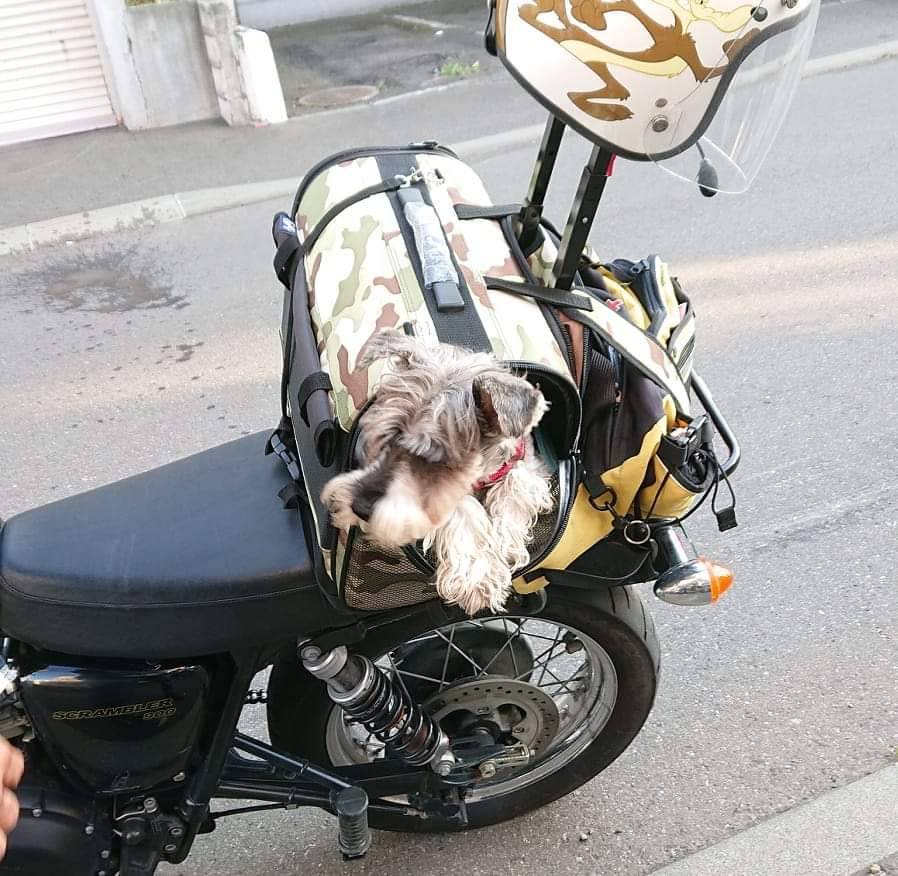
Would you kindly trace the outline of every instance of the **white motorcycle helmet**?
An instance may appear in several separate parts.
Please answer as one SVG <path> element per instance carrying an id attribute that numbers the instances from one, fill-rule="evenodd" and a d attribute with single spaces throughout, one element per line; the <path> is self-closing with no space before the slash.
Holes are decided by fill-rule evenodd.
<path id="1" fill-rule="evenodd" d="M 716 191 L 746 191 L 763 162 L 788 111 L 809 52 L 820 7 L 820 0 L 759 0 L 747 4 L 741 0 L 489 0 L 494 7 L 496 52 L 515 77 L 555 115 L 597 144 L 629 159 L 654 161 L 681 177 L 694 180 L 702 167 L 704 185 Z"/>

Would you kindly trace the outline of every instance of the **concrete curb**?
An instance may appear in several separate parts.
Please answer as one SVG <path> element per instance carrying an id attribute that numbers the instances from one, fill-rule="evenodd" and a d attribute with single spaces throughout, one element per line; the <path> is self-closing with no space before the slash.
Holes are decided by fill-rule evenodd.
<path id="1" fill-rule="evenodd" d="M 198 190 L 152 198 L 14 227 L 0 229 L 0 257 L 32 251 L 40 246 L 63 242 L 68 243 L 100 235 L 156 226 L 205 214 L 244 206 L 280 197 L 292 197 L 297 187 L 297 179 L 291 178 L 248 184 Z"/>
<path id="2" fill-rule="evenodd" d="M 820 75 L 847 70 L 870 65 L 883 60 L 898 57 L 898 39 L 871 46 L 814 59 L 808 61 L 802 74 L 803 78 L 811 78 Z"/>
<path id="3" fill-rule="evenodd" d="M 654 872 L 653 876 L 755 876 L 759 874 L 814 874 L 818 876 L 846 876 L 894 853 L 898 844 L 895 827 L 898 822 L 898 766 L 891 766 L 761 823 L 717 844 Z"/>
<path id="4" fill-rule="evenodd" d="M 72 242 L 104 234 L 151 227 L 209 213 L 222 211 L 282 197 L 293 197 L 299 179 L 289 178 L 173 194 L 12 227 L 0 228 L 0 257 L 30 252 L 38 247 L 63 242 Z M 869 65 L 898 56 L 898 40 L 814 59 L 807 63 L 802 77 L 808 78 Z M 459 143 L 454 148 L 461 155 L 470 160 L 479 159 L 535 144 L 542 134 L 543 125 L 520 128 Z M 411 95 L 402 95 L 389 100 L 406 99 Z"/>

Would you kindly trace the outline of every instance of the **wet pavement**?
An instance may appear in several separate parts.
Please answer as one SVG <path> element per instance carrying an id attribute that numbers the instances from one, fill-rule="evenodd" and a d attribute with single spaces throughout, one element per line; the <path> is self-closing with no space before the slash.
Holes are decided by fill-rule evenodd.
<path id="1" fill-rule="evenodd" d="M 484 0 L 439 0 L 391 8 L 379 13 L 270 29 L 269 35 L 280 75 L 288 112 L 292 115 L 300 115 L 320 108 L 392 96 L 410 91 L 448 85 L 462 80 L 488 76 L 501 71 L 501 64 L 483 51 L 483 32 L 486 21 Z"/>

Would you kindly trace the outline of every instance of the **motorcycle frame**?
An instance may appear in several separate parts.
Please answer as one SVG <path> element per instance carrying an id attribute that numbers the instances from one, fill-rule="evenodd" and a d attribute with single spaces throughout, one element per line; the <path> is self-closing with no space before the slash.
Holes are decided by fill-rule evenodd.
<path id="1" fill-rule="evenodd" d="M 188 857 L 197 836 L 207 828 L 210 820 L 257 810 L 261 807 L 247 807 L 211 814 L 211 802 L 216 799 L 251 800 L 271 804 L 260 808 L 298 808 L 304 806 L 318 807 L 335 814 L 329 791 L 355 785 L 363 788 L 371 800 L 369 811 L 405 815 L 415 811 L 410 807 L 384 802 L 380 798 L 402 794 L 435 793 L 448 787 L 432 770 L 410 767 L 395 759 L 329 771 L 304 759 L 288 755 L 237 731 L 237 726 L 255 675 L 269 666 L 277 654 L 297 645 L 287 641 L 273 648 L 231 653 L 232 671 L 229 678 L 216 682 L 216 689 L 223 698 L 214 732 L 201 762 L 175 807 L 187 826 L 179 850 L 166 858 L 171 863 L 181 863 Z M 371 632 L 395 625 L 407 625 L 412 618 L 439 626 L 459 621 L 461 614 L 437 602 L 424 604 L 370 617 L 358 617 L 353 624 L 304 637 L 327 648 L 358 644 Z M 248 760 L 240 751 L 253 755 L 258 760 Z"/>
<path id="2" fill-rule="evenodd" d="M 170 807 L 185 821 L 185 832 L 177 850 L 164 858 L 173 865 L 185 862 L 198 835 L 211 831 L 210 822 L 230 816 L 268 809 L 316 807 L 335 815 L 330 791 L 355 785 L 364 789 L 370 798 L 369 811 L 396 816 L 441 817 L 465 824 L 464 803 L 439 799 L 447 791 L 455 791 L 458 786 L 441 778 L 428 767 L 416 768 L 394 759 L 328 770 L 302 758 L 287 754 L 237 731 L 237 726 L 255 675 L 270 665 L 274 658 L 286 649 L 296 647 L 296 642 L 285 642 L 269 648 L 230 653 L 231 674 L 216 680 L 212 699 L 221 701 L 212 738 L 195 773 Z M 326 648 L 357 645 L 371 633 L 393 627 L 407 631 L 410 621 L 441 627 L 467 618 L 466 614 L 435 601 L 378 615 L 357 617 L 353 624 L 302 637 L 303 643 L 312 642 Z M 615 585 L 568 573 L 560 573 L 554 587 L 565 590 L 569 597 L 587 602 L 591 593 Z M 545 605 L 545 593 L 524 595 L 513 612 L 523 615 L 538 614 Z M 434 802 L 429 812 L 382 799 L 405 794 L 427 796 Z M 260 804 L 211 813 L 212 800 L 251 800 Z M 148 789 L 142 794 L 163 796 L 163 791 Z"/>

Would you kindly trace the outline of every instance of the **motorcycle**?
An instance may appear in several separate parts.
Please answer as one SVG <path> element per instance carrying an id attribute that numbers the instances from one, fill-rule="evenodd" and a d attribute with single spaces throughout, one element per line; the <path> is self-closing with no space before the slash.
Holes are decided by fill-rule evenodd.
<path id="1" fill-rule="evenodd" d="M 469 618 L 435 600 L 399 610 L 358 613 L 330 599 L 318 584 L 304 507 L 285 510 L 276 498 L 291 479 L 278 458 L 263 453 L 267 435 L 259 433 L 125 480 L 17 515 L 0 528 L 0 680 L 0 732 L 24 750 L 28 769 L 18 794 L 22 813 L 0 873 L 149 876 L 161 862 L 181 863 L 221 818 L 261 809 L 319 807 L 338 817 L 338 848 L 346 858 L 361 857 L 371 844 L 370 830 L 454 831 L 497 824 L 556 800 L 598 775 L 629 746 L 649 714 L 657 687 L 660 651 L 653 619 L 631 579 L 600 586 L 560 572 L 547 590 L 511 601 L 506 615 Z M 708 568 L 686 556 L 677 530 L 663 524 L 653 529 L 655 593 L 679 605 L 708 602 Z M 738 443 L 698 377 L 693 386 L 730 449 L 727 472 L 739 462 Z M 242 711 L 266 707 L 270 744 L 237 732 Z M 252 689 L 255 676 L 270 669 L 266 690 Z M 232 809 L 211 808 L 221 800 L 252 801 Z"/>
<path id="2" fill-rule="evenodd" d="M 652 581 L 654 596 L 677 605 L 707 605 L 731 583 L 728 572 L 686 551 L 679 521 L 630 520 L 610 536 L 601 576 L 551 571 L 551 587 L 510 598 L 504 614 L 469 617 L 433 598 L 400 608 L 354 611 L 328 587 L 312 513 L 267 434 L 258 433 L 111 485 L 20 514 L 0 525 L 0 733 L 25 752 L 26 772 L 18 793 L 22 813 L 0 871 L 28 876 L 151 876 L 162 862 L 181 864 L 222 818 L 269 809 L 317 807 L 337 817 L 337 849 L 347 859 L 363 857 L 371 845 L 371 831 L 448 832 L 499 824 L 561 798 L 598 775 L 628 748 L 648 717 L 658 686 L 660 650 L 655 624 L 637 585 Z M 698 88 L 676 97 L 648 60 L 629 74 L 638 84 L 625 107 L 604 60 L 610 48 L 573 23 L 562 32 L 547 16 L 550 11 L 596 30 L 612 28 L 590 4 L 508 3 L 491 1 L 487 45 L 552 113 L 526 202 L 514 215 L 528 256 L 543 223 L 561 242 L 552 285 L 571 290 L 615 153 L 661 162 L 695 146 L 701 160 L 697 174 L 685 173 L 707 196 L 726 189 L 703 145 L 705 131 L 736 68 L 757 45 L 761 64 L 746 81 L 783 82 L 780 99 L 750 102 L 771 118 L 733 127 L 732 153 L 714 148 L 721 169 L 736 172 L 734 191 L 746 188 L 767 150 L 746 150 L 753 129 L 766 147 L 786 112 L 813 35 L 820 2 L 801 0 L 721 11 L 694 4 L 673 8 Z M 563 236 L 541 220 L 546 191 L 566 120 L 595 144 Z M 684 438 L 683 455 L 720 437 L 728 452 L 717 471 L 725 480 L 740 464 L 741 447 L 702 379 L 692 370 L 688 381 L 704 412 Z M 688 27 L 694 22 L 710 59 L 741 45 L 725 76 L 721 65 L 703 73 Z M 237 730 L 243 711 L 265 707 L 269 742 Z M 275 225 L 278 275 L 301 244 L 281 237 L 296 217 Z M 580 90 L 584 66 L 606 84 L 596 93 Z M 736 525 L 733 507 L 716 512 L 722 530 Z M 535 51 L 538 39 L 560 42 L 561 52 Z M 641 561 L 634 569 L 625 542 L 639 547 Z M 637 3 L 628 14 L 657 25 Z"/>

